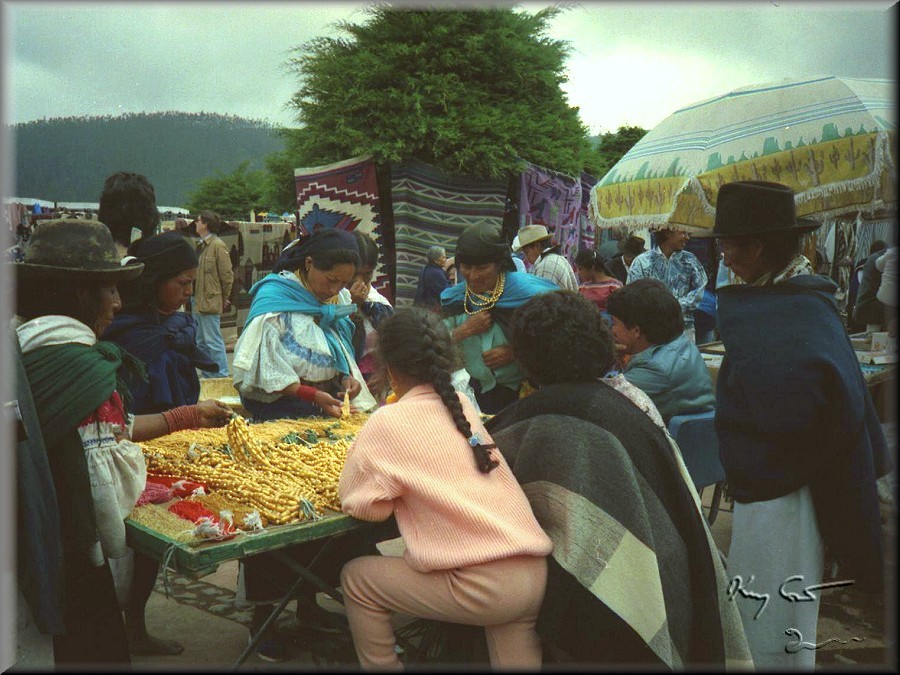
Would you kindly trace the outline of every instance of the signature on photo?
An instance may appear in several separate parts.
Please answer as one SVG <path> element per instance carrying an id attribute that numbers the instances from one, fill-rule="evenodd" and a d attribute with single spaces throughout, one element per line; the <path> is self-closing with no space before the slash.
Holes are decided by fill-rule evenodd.
<path id="1" fill-rule="evenodd" d="M 803 580 L 803 575 L 797 574 L 787 578 L 779 585 L 778 594 L 784 599 L 790 602 L 808 602 L 817 600 L 817 596 L 811 591 L 848 586 L 853 584 L 855 580 L 848 580 L 829 582 L 811 585 L 803 588 L 801 594 L 795 591 L 787 590 L 786 586 L 790 583 Z M 752 574 L 745 583 L 741 575 L 737 575 L 730 581 L 726 592 L 730 602 L 738 593 L 743 597 L 758 600 L 762 603 L 753 618 L 758 619 L 768 605 L 770 598 L 770 593 L 760 593 L 753 591 L 748 588 L 755 578 Z"/>
<path id="2" fill-rule="evenodd" d="M 804 649 L 811 650 L 816 650 L 829 644 L 834 643 L 847 644 L 851 641 L 860 642 L 865 638 L 853 637 L 848 640 L 841 640 L 837 638 L 831 638 L 818 643 L 805 642 L 801 633 L 797 628 L 789 628 L 784 631 L 785 635 L 796 638 L 793 640 L 789 640 L 785 646 L 785 652 L 790 654 L 799 652 Z"/>

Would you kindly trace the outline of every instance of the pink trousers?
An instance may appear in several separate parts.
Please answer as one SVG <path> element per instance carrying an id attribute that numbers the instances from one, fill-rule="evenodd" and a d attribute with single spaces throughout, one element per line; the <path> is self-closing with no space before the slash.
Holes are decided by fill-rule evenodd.
<path id="1" fill-rule="evenodd" d="M 422 618 L 484 627 L 491 664 L 494 668 L 538 670 L 542 664 L 542 651 L 535 624 L 543 599 L 547 577 L 547 565 L 545 557 L 519 556 L 463 568 L 424 573 L 412 569 L 401 556 L 363 556 L 350 561 L 343 568 L 341 578 L 348 620 L 358 658 L 363 669 L 402 670 L 402 664 L 394 651 L 395 639 L 390 622 L 392 612 L 400 612 Z"/>

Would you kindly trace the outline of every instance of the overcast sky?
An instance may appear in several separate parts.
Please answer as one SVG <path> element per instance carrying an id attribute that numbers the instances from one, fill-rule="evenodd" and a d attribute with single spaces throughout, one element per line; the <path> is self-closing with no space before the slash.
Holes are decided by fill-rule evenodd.
<path id="1" fill-rule="evenodd" d="M 295 126 L 293 112 L 285 106 L 299 83 L 283 66 L 291 49 L 317 36 L 336 35 L 335 21 L 364 22 L 363 3 L 321 2 L 147 2 L 114 3 L 46 2 L 3 2 L 4 122 L 15 123 L 44 118 L 163 111 L 212 112 L 266 120 L 278 125 Z M 550 36 L 572 42 L 565 90 L 592 134 L 615 130 L 624 123 L 649 129 L 678 108 L 744 86 L 791 78 L 824 75 L 894 79 L 895 18 L 886 13 L 892 1 L 811 2 L 804 0 L 749 0 L 725 3 L 661 2 L 585 2 L 573 6 L 554 21 Z M 518 6 L 531 12 L 550 3 L 525 3 Z"/>

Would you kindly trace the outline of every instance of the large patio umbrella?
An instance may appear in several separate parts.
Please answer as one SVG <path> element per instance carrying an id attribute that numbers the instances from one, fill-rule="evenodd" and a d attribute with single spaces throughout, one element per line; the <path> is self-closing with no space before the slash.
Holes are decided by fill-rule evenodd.
<path id="1" fill-rule="evenodd" d="M 896 108 L 893 98 L 894 81 L 823 77 L 748 86 L 680 109 L 662 121 L 631 148 L 592 189 L 588 215 L 596 226 L 604 229 L 622 225 L 634 230 L 667 225 L 690 232 L 713 227 L 716 197 L 721 184 L 737 180 L 767 180 L 789 185 L 796 193 L 797 216 L 826 220 L 846 214 L 882 215 L 896 212 Z"/>

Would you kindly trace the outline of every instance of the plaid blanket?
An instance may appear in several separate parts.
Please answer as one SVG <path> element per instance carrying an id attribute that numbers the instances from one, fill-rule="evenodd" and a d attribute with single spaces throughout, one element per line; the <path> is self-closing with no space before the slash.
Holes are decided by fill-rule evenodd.
<path id="1" fill-rule="evenodd" d="M 501 224 L 503 220 L 507 187 L 505 182 L 493 182 L 473 177 L 448 175 L 436 168 L 415 159 L 404 164 L 391 165 L 391 193 L 396 261 L 396 306 L 411 305 L 414 299 L 419 274 L 426 262 L 426 253 L 429 247 L 435 245 L 444 247 L 449 257 L 453 256 L 458 237 L 468 226 L 487 221 Z"/>
<path id="2" fill-rule="evenodd" d="M 742 623 L 735 604 L 727 600 L 727 579 L 681 458 L 662 430 L 629 400 L 604 383 L 551 385 L 512 405 L 489 421 L 487 428 L 523 486 L 537 518 L 554 543 L 546 593 L 537 628 L 543 640 L 567 652 L 577 663 L 651 664 L 675 669 L 695 665 L 736 668 L 752 666 Z"/>
<path id="3" fill-rule="evenodd" d="M 358 229 L 372 237 L 379 246 L 379 263 L 373 276 L 373 286 L 392 298 L 390 285 L 392 274 L 390 267 L 393 257 L 380 226 L 379 197 L 375 161 L 369 156 L 359 156 L 332 164 L 315 167 L 299 168 L 294 170 L 297 198 L 298 228 L 310 233 L 323 227 L 340 229 L 350 231 Z"/>

